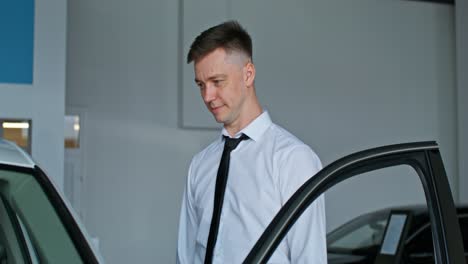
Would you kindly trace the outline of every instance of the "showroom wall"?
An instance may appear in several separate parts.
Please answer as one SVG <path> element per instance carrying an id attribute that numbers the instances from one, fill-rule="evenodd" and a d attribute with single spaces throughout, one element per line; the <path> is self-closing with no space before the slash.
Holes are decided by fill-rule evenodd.
<path id="1" fill-rule="evenodd" d="M 67 107 L 79 108 L 86 113 L 86 120 L 81 125 L 81 131 L 85 134 L 84 143 L 81 147 L 84 154 L 84 182 L 82 198 L 84 221 L 92 236 L 99 237 L 100 246 L 107 263 L 165 263 L 174 263 L 179 207 L 187 169 L 191 156 L 217 135 L 215 131 L 186 131 L 178 128 L 178 72 L 177 30 L 178 20 L 178 1 L 123 1 L 69 1 L 68 12 L 67 89 L 66 100 Z"/>
<path id="2" fill-rule="evenodd" d="M 220 134 L 209 124 L 198 128 L 184 124 L 188 113 L 183 113 L 185 98 L 191 98 L 188 103 L 201 104 L 200 99 L 190 95 L 190 84 L 184 78 L 184 59 L 187 46 L 191 40 L 186 30 L 187 21 L 202 15 L 222 14 L 211 21 L 192 21 L 191 30 L 202 30 L 227 18 L 236 18 L 251 29 L 255 45 L 254 60 L 257 66 L 257 88 L 261 99 L 275 120 L 314 148 L 325 165 L 346 154 L 369 147 L 406 141 L 436 140 L 440 143 L 450 181 L 453 187 L 458 184 L 456 156 L 456 105 L 453 7 L 422 2 L 361 0 L 350 3 L 326 0 L 310 3 L 298 0 L 290 7 L 280 1 L 272 2 L 228 1 L 217 10 L 204 14 L 212 0 L 198 3 L 170 1 L 81 0 L 69 2 L 67 35 L 67 81 L 66 108 L 79 108 L 86 113 L 86 121 L 80 125 L 84 135 L 82 150 L 84 154 L 84 183 L 82 199 L 84 221 L 91 234 L 99 238 L 102 252 L 108 263 L 127 263 L 174 262 L 179 208 L 188 165 L 192 156 Z M 336 226 L 351 216 L 383 206 L 421 201 L 421 191 L 410 192 L 417 187 L 413 180 L 386 178 L 379 181 L 367 181 L 346 186 L 327 195 L 327 216 L 329 228 Z M 369 190 L 379 191 L 382 199 L 371 199 L 361 195 Z M 406 193 L 396 193 L 394 189 L 386 190 L 386 186 L 405 187 Z M 307 31 L 309 22 L 315 35 L 307 35 Z M 300 27 L 301 33 L 290 29 L 290 24 Z M 277 35 L 292 41 L 277 41 Z"/>
<path id="3" fill-rule="evenodd" d="M 61 188 L 63 187 L 64 147 L 64 122 L 65 92 L 66 32 L 67 10 L 66 1 L 38 0 L 34 1 L 16 1 L 12 3 L 1 3 L 13 6 L 17 4 L 20 9 L 27 9 L 23 5 L 31 5 L 34 15 L 34 36 L 29 40 L 33 42 L 32 77 L 12 79 L 6 83 L 0 83 L 0 118 L 27 119 L 32 121 L 31 149 L 33 158 L 42 166 Z M 17 34 L 8 30 L 15 27 L 13 21 L 10 27 L 4 28 L 5 32 L 1 34 L 0 38 L 7 38 L 10 34 Z M 6 63 L 4 59 L 0 59 L 0 63 Z M 9 67 L 9 65 L 4 65 L 0 68 Z M 8 13 L 8 9 L 1 11 Z M 17 45 L 24 45 L 24 42 Z"/>

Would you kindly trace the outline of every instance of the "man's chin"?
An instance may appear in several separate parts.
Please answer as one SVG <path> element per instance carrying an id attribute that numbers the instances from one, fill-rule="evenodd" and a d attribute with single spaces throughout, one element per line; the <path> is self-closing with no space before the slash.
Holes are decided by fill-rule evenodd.
<path id="1" fill-rule="evenodd" d="M 222 118 L 224 117 L 218 115 L 217 117 L 217 115 L 213 115 L 214 118 L 217 123 L 225 124 L 224 123 L 226 122 L 225 118 Z"/>
<path id="2" fill-rule="evenodd" d="M 214 117 L 215 121 L 218 123 L 223 123 L 224 125 L 224 120 L 216 117 L 215 115 Z"/>

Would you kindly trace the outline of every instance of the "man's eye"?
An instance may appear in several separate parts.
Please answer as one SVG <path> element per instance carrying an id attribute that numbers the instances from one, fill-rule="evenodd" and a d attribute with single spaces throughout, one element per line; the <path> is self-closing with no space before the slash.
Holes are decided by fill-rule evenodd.
<path id="1" fill-rule="evenodd" d="M 222 80 L 213 80 L 213 84 L 216 86 L 219 86 L 222 82 Z"/>

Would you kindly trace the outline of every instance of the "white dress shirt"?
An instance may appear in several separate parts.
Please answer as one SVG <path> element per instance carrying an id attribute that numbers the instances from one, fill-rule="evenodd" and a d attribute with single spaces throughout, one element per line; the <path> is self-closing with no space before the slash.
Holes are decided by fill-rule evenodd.
<path id="1" fill-rule="evenodd" d="M 272 122 L 266 110 L 235 136 L 239 137 L 244 132 L 250 139 L 242 141 L 231 153 L 229 172 L 216 245 L 213 256 L 213 263 L 241 263 L 267 226 L 279 210 L 296 190 L 308 179 L 321 169 L 321 163 L 318 157 L 309 147 L 287 131 Z M 190 166 L 183 198 L 180 218 L 177 257 L 178 263 L 203 263 L 213 210 L 215 183 L 225 140 L 221 137 L 194 156 Z M 322 195 L 307 209 L 288 233 L 267 263 L 311 263 L 316 264 L 327 263 L 326 246 L 326 230 L 324 200 Z M 228 136 L 227 130 L 223 129 L 222 134 Z"/>

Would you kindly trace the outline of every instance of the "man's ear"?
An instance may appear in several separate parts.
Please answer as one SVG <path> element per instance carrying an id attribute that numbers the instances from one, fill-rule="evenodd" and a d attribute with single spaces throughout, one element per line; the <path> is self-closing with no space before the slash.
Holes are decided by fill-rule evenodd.
<path id="1" fill-rule="evenodd" d="M 249 61 L 244 67 L 244 81 L 246 86 L 248 87 L 253 86 L 255 78 L 255 67 L 253 63 Z"/>

